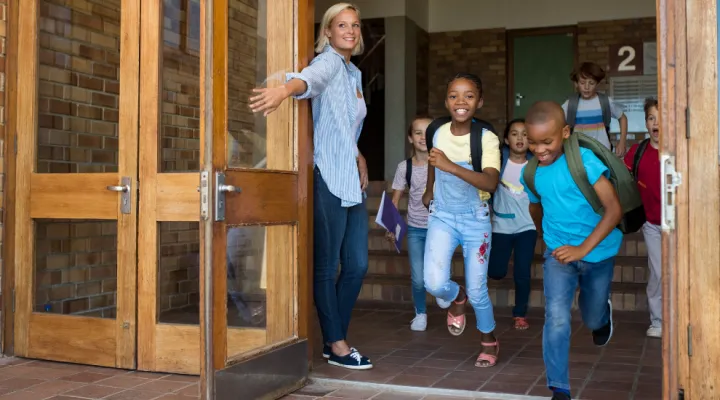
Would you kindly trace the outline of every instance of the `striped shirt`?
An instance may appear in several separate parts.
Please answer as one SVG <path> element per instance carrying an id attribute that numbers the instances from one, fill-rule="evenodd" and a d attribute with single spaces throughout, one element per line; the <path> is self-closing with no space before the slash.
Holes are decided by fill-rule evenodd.
<path id="1" fill-rule="evenodd" d="M 574 132 L 580 132 L 597 140 L 609 149 L 611 148 L 611 144 L 608 138 L 608 134 L 604 125 L 601 104 L 597 95 L 589 100 L 581 98 L 578 104 L 575 123 Z M 619 119 L 624 113 L 622 105 L 609 98 L 611 114 L 612 118 Z M 568 100 L 562 106 L 567 118 Z"/>
<path id="2" fill-rule="evenodd" d="M 303 80 L 307 86 L 306 92 L 294 97 L 298 99 L 312 99 L 312 108 L 314 135 L 314 163 L 319 169 L 323 179 L 331 193 L 340 199 L 342 207 L 349 207 L 362 203 L 362 195 L 357 164 L 357 144 L 364 122 L 357 123 L 359 102 L 357 96 L 358 91 L 362 93 L 361 71 L 352 63 L 346 63 L 344 57 L 338 53 L 330 46 L 326 46 L 301 73 L 286 73 L 286 80 L 297 79 Z"/>

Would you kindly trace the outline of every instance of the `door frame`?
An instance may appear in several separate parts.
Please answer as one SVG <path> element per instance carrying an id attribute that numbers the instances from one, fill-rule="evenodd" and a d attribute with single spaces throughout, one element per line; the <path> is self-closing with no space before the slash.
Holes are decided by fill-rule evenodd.
<path id="1" fill-rule="evenodd" d="M 572 34 L 573 38 L 573 53 L 574 65 L 577 66 L 579 62 L 578 39 L 578 25 L 564 25 L 563 26 L 536 28 L 512 29 L 506 31 L 506 75 L 507 81 L 506 104 L 506 114 L 505 119 L 506 123 L 512 119 L 514 107 L 514 95 L 515 91 L 514 72 L 514 39 L 521 37 Z M 502 129 L 496 127 L 501 133 Z"/>

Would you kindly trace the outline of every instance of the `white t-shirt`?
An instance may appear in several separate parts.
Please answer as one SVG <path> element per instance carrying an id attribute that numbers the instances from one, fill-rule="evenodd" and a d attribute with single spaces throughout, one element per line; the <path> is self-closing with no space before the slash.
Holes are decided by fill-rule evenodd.
<path id="1" fill-rule="evenodd" d="M 610 144 L 603 120 L 601 107 L 598 95 L 593 98 L 588 100 L 582 98 L 579 100 L 577 112 L 575 120 L 575 125 L 574 132 L 579 132 L 589 136 L 599 141 L 609 149 L 611 148 Z M 614 102 L 612 98 L 609 98 L 610 108 L 612 118 L 619 119 L 624 113 L 623 107 L 618 103 Z M 562 106 L 567 119 L 568 100 Z"/>

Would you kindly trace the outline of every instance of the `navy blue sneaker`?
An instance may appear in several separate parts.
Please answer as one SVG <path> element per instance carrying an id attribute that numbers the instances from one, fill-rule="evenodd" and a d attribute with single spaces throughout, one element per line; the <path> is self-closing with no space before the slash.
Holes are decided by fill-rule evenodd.
<path id="1" fill-rule="evenodd" d="M 610 340 L 613 334 L 614 330 L 612 314 L 612 303 L 610 299 L 608 299 L 609 320 L 606 325 L 592 332 L 593 341 L 596 346 L 602 347 L 606 345 Z"/>
<path id="2" fill-rule="evenodd" d="M 362 356 L 357 350 L 351 349 L 351 353 L 347 355 L 341 357 L 331 353 L 328 362 L 331 365 L 337 366 L 353 370 L 367 370 L 373 368 L 371 361 L 366 357 Z"/>
<path id="3" fill-rule="evenodd" d="M 329 359 L 331 354 L 332 354 L 331 348 L 332 347 L 326 344 L 323 347 L 323 353 L 322 351 L 323 358 L 328 359 Z M 353 352 L 357 351 L 357 349 L 353 347 L 350 347 L 350 351 Z"/>

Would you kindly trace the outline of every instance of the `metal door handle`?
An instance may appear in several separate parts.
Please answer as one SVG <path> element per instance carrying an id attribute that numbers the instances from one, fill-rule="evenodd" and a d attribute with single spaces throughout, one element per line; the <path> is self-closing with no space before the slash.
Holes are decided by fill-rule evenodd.
<path id="1" fill-rule="evenodd" d="M 130 191 L 130 189 L 129 185 L 122 185 L 118 186 L 107 186 L 107 190 L 113 191 L 126 193 Z"/>
<path id="2" fill-rule="evenodd" d="M 231 185 L 221 184 L 219 185 L 218 186 L 218 190 L 221 192 L 230 192 L 241 193 L 242 189 L 238 187 Z"/>
<path id="3" fill-rule="evenodd" d="M 107 190 L 116 192 L 120 193 L 121 203 L 120 210 L 122 214 L 131 214 L 131 190 L 132 180 L 128 177 L 121 177 L 121 185 L 111 185 L 106 187 Z"/>

